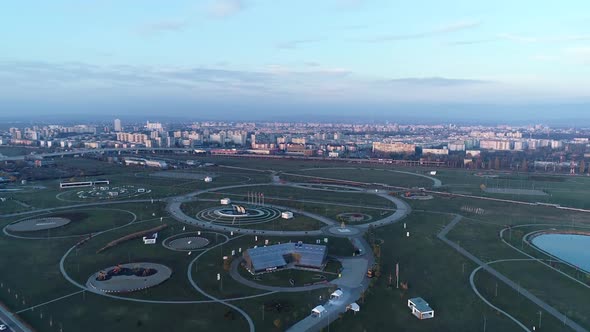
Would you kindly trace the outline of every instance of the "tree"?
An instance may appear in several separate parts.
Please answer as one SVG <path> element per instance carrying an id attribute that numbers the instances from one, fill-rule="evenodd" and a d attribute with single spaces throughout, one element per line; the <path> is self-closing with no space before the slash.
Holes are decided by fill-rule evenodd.
<path id="1" fill-rule="evenodd" d="M 585 170 L 585 163 L 584 159 L 582 159 L 579 164 L 579 174 L 584 174 Z"/>
<path id="2" fill-rule="evenodd" d="M 276 328 L 280 329 L 282 325 L 282 321 L 279 319 L 275 319 L 273 322 L 273 324 Z"/>
<path id="3" fill-rule="evenodd" d="M 524 172 L 528 172 L 528 163 L 527 159 L 523 159 L 522 164 L 522 169 Z"/>

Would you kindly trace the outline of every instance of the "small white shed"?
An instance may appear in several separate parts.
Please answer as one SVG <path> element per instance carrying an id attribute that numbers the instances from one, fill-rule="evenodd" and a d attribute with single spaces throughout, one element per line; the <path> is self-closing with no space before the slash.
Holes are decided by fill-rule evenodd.
<path id="1" fill-rule="evenodd" d="M 292 212 L 290 211 L 286 211 L 281 213 L 281 218 L 284 219 L 292 219 L 294 216 Z"/>
<path id="2" fill-rule="evenodd" d="M 426 319 L 434 318 L 434 311 L 425 300 L 420 297 L 415 297 L 417 298 L 412 298 L 408 300 L 408 306 L 411 310 L 412 314 L 421 320 Z"/>

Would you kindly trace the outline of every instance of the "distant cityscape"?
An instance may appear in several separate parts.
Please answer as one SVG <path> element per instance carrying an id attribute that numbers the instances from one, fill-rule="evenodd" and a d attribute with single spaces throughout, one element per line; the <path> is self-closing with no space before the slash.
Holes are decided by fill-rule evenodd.
<path id="1" fill-rule="evenodd" d="M 525 126 L 463 126 L 450 124 L 430 125 L 402 125 L 394 123 L 370 124 L 260 122 L 213 122 L 167 123 L 147 121 L 143 123 L 126 123 L 117 118 L 110 123 L 89 123 L 73 125 L 33 125 L 26 127 L 12 127 L 5 131 L 0 131 L 0 146 L 38 148 L 32 154 L 39 152 L 91 152 L 98 149 L 133 149 L 138 148 L 183 149 L 198 153 L 214 155 L 337 159 L 342 158 L 419 165 L 430 165 L 460 168 L 525 170 L 531 168 L 553 172 L 586 173 L 584 158 L 590 157 L 588 150 L 590 131 L 571 128 L 552 128 L 540 124 Z M 152 162 L 148 165 L 159 167 L 162 163 Z M 10 157 L 0 155 L 0 159 L 6 159 Z"/>

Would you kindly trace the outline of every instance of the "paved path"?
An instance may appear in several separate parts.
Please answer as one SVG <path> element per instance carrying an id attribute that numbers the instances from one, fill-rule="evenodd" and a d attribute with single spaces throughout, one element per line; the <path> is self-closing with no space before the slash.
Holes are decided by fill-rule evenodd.
<path id="1" fill-rule="evenodd" d="M 98 202 L 86 203 L 70 205 L 59 206 L 50 208 L 39 209 L 9 214 L 0 215 L 0 217 L 5 218 L 14 217 L 24 215 L 37 214 L 45 212 L 52 212 L 58 210 L 72 209 L 90 207 L 107 205 L 118 204 L 147 203 L 164 201 L 161 199 L 140 199 L 138 200 L 124 200 L 120 201 Z"/>
<path id="2" fill-rule="evenodd" d="M 558 311 L 543 301 L 527 290 L 522 288 L 513 281 L 489 266 L 489 264 L 482 261 L 466 250 L 455 243 L 449 240 L 446 236 L 453 227 L 461 220 L 462 216 L 456 214 L 456 217 L 438 233 L 437 237 L 451 247 L 478 265 L 480 268 L 485 270 L 496 278 L 503 282 L 511 288 L 519 293 L 559 320 L 563 322 L 572 329 L 577 332 L 588 332 L 587 330 Z M 473 284 L 472 286 L 474 292 L 478 293 Z"/>
<path id="3" fill-rule="evenodd" d="M 42 306 L 44 306 L 61 300 L 67 298 L 83 293 L 86 290 L 80 290 L 75 292 L 44 302 L 25 309 L 19 310 L 19 311 L 15 313 L 18 314 L 31 310 L 31 311 Z"/>
<path id="4" fill-rule="evenodd" d="M 374 262 L 371 248 L 362 237 L 362 232 L 356 231 L 353 240 L 365 255 L 353 258 L 340 258 L 343 265 L 343 277 L 332 282 L 342 288 L 345 294 L 341 300 L 328 303 L 327 307 L 334 313 L 344 312 L 347 305 L 357 300 L 368 286 L 369 281 L 366 277 L 366 271 Z M 155 201 L 167 201 L 167 211 L 176 219 L 183 222 L 194 223 L 206 229 L 211 229 L 221 231 L 236 231 L 248 234 L 263 234 L 273 236 L 298 235 L 315 235 L 330 234 L 327 228 L 336 226 L 336 222 L 328 218 L 303 211 L 301 213 L 324 222 L 328 226 L 322 230 L 310 231 L 273 231 L 249 229 L 238 229 L 231 227 L 219 225 L 213 225 L 208 222 L 199 221 L 184 214 L 180 208 L 181 204 L 192 200 L 199 195 L 204 193 L 242 187 L 268 185 L 277 185 L 272 183 L 266 184 L 251 184 L 220 187 L 195 192 L 180 196 Z M 65 259 L 75 249 L 75 245 L 65 253 L 60 261 L 60 270 L 65 279 L 82 290 L 115 299 L 145 303 L 172 304 L 219 303 L 227 306 L 241 313 L 247 320 L 251 331 L 254 331 L 253 321 L 243 310 L 228 302 L 269 295 L 275 293 L 276 289 L 261 294 L 231 299 L 220 299 L 204 292 L 192 278 L 190 270 L 199 258 L 209 250 L 225 243 L 225 241 L 200 253 L 189 265 L 187 272 L 187 276 L 194 288 L 208 298 L 208 300 L 180 301 L 145 300 L 126 297 L 100 292 L 90 289 L 74 280 L 68 275 L 65 269 Z M 368 224 L 350 227 L 356 230 L 364 230 L 370 225 L 379 226 L 397 222 L 406 217 L 411 210 L 408 204 L 397 198 L 390 196 L 383 192 L 363 191 L 345 191 L 349 193 L 372 193 L 383 197 L 396 205 L 395 214 Z M 108 202 L 97 202 L 81 204 L 16 213 L 9 216 L 15 216 L 54 211 L 55 210 L 97 206 L 111 204 L 140 203 L 153 202 L 150 199 Z M 318 330 L 330 324 L 339 315 L 335 314 L 316 319 L 306 319 L 292 327 L 293 331 L 311 331 Z M 95 233 L 95 237 L 111 230 Z M 285 288 L 279 291 L 287 291 Z M 287 186 L 291 184 L 281 184 Z M 124 225 L 117 228 L 128 226 Z"/>
<path id="5" fill-rule="evenodd" d="M 211 299 L 207 300 L 149 300 L 120 296 L 102 292 L 82 284 L 73 279 L 67 272 L 65 266 L 65 261 L 72 251 L 76 250 L 76 244 L 66 251 L 60 260 L 59 265 L 60 271 L 63 277 L 73 285 L 84 291 L 87 291 L 95 294 L 113 299 L 134 302 L 140 303 L 161 304 L 205 304 L 218 302 Z M 224 299 L 222 300 L 226 302 L 244 300 L 273 294 L 275 292 L 269 292 L 247 296 Z M 112 229 L 96 233 L 94 237 L 96 237 L 108 232 L 128 226 L 129 225 L 124 225 Z M 218 244 L 218 245 L 222 245 L 229 241 L 227 237 L 225 241 Z M 142 223 L 148 221 L 153 221 L 151 220 L 147 220 L 134 223 L 135 224 Z"/>
<path id="6" fill-rule="evenodd" d="M 335 235 L 326 229 L 307 231 L 279 231 L 244 228 L 216 224 L 194 218 L 185 214 L 181 207 L 182 203 L 189 202 L 199 195 L 211 192 L 218 192 L 222 190 L 258 186 L 274 186 L 277 184 L 271 183 L 264 184 L 249 184 L 235 185 L 213 188 L 198 191 L 169 199 L 166 209 L 176 220 L 198 226 L 208 230 L 256 235 L 264 234 L 270 236 L 306 236 Z M 400 199 L 389 195 L 384 191 L 364 191 L 364 193 L 372 193 L 377 195 L 390 201 L 396 205 L 396 212 L 393 214 L 382 219 L 361 225 L 347 226 L 355 229 L 364 230 L 372 226 L 377 227 L 382 226 L 396 222 L 404 218 L 411 212 L 411 208 L 407 203 Z M 297 210 L 296 212 L 300 213 L 329 225 L 336 225 L 337 222 L 329 218 L 305 211 Z M 283 186 L 290 186 L 290 184 L 283 184 Z M 354 236 L 358 233 L 354 231 Z M 353 194 L 358 192 L 349 192 Z"/>
<path id="7" fill-rule="evenodd" d="M 334 321 L 339 318 L 339 314 L 346 312 L 347 306 L 359 299 L 369 286 L 371 280 L 366 276 L 368 268 L 374 264 L 374 258 L 371 246 L 366 242 L 362 236 L 354 237 L 356 243 L 362 245 L 361 251 L 365 253 L 364 255 L 355 257 L 339 258 L 343 268 L 341 273 L 343 277 L 333 280 L 331 283 L 340 287 L 343 292 L 343 296 L 337 300 L 331 300 L 323 305 L 326 309 L 326 313 L 320 317 L 314 317 L 310 315 L 289 328 L 288 331 L 293 332 L 297 332 L 320 331 Z"/>
<path id="8" fill-rule="evenodd" d="M 326 170 L 340 169 L 351 170 L 365 170 L 380 171 L 384 171 L 391 172 L 416 176 L 428 179 L 433 181 L 433 187 L 442 187 L 442 182 L 438 179 L 431 176 L 428 176 L 424 174 L 417 173 L 405 171 L 386 169 L 364 168 L 345 167 L 327 168 L 309 168 L 299 170 L 301 171 Z M 296 174 L 290 174 L 293 175 L 298 175 Z"/>
<path id="9" fill-rule="evenodd" d="M 366 275 L 367 268 L 372 265 L 374 261 L 371 248 L 362 237 L 362 231 L 366 230 L 370 225 L 379 226 L 394 223 L 406 217 L 411 210 L 405 202 L 399 199 L 378 191 L 356 191 L 342 190 L 348 193 L 372 193 L 383 197 L 396 205 L 395 214 L 368 224 L 356 226 L 348 226 L 356 231 L 344 236 L 353 238 L 355 242 L 365 254 L 354 258 L 340 258 L 343 265 L 343 277 L 333 281 L 332 283 L 341 287 L 345 294 L 339 301 L 332 301 L 326 305 L 334 315 L 329 314 L 319 319 L 313 319 L 307 318 L 292 327 L 292 331 L 315 331 L 327 326 L 334 320 L 338 318 L 338 313 L 346 311 L 346 306 L 357 300 L 368 287 L 369 281 Z M 3 216 L 8 217 L 42 213 L 58 210 L 116 204 L 157 202 L 164 200 L 167 204 L 166 210 L 177 220 L 188 223 L 196 224 L 204 228 L 227 232 L 231 231 L 248 234 L 263 234 L 273 236 L 298 235 L 316 235 L 331 234 L 328 229 L 337 225 L 334 220 L 304 211 L 298 212 L 319 220 L 328 225 L 323 230 L 307 231 L 273 231 L 249 229 L 241 229 L 204 222 L 185 215 L 180 208 L 181 204 L 192 200 L 200 194 L 228 189 L 253 186 L 278 185 L 274 182 L 266 184 L 251 184 L 227 186 L 198 191 L 184 195 L 159 200 L 145 199 L 85 203 L 16 213 Z M 182 301 L 146 300 L 124 297 L 93 290 L 79 283 L 69 276 L 65 268 L 65 260 L 76 247 L 72 246 L 60 259 L 60 270 L 65 279 L 83 291 L 89 291 L 93 293 L 115 299 L 145 303 L 172 304 L 217 303 L 225 305 L 237 311 L 244 316 L 249 326 L 250 331 L 254 331 L 254 326 L 252 320 L 245 311 L 228 302 L 273 294 L 276 290 L 250 296 L 228 299 L 221 299 L 204 292 L 192 278 L 191 269 L 200 257 L 210 250 L 224 243 L 222 242 L 200 253 L 189 265 L 187 271 L 187 276 L 193 287 L 209 300 Z M 98 236 L 112 230 L 128 226 L 124 225 L 110 230 L 95 233 L 94 237 Z M 280 184 L 288 186 L 296 186 L 296 184 Z"/>
<path id="10" fill-rule="evenodd" d="M 1 230 L 6 236 L 26 240 L 49 240 L 60 239 L 79 238 L 101 233 L 101 232 L 90 233 L 82 234 L 78 234 L 59 236 L 50 236 L 42 237 L 24 236 L 10 233 L 7 229 L 10 224 L 8 224 Z M 111 210 L 125 212 L 130 214 L 133 218 L 127 223 L 121 226 L 117 226 L 109 230 L 118 229 L 133 224 L 137 219 L 137 215 L 130 211 L 121 209 L 103 208 L 105 210 Z M 160 219 L 155 217 L 154 219 L 150 219 L 150 221 Z M 163 217 L 163 219 L 167 219 L 169 217 Z"/>
<path id="11" fill-rule="evenodd" d="M 469 279 L 470 283 L 472 289 L 479 298 L 485 303 L 489 306 L 505 316 L 514 322 L 524 330 L 526 331 L 530 331 L 530 329 L 511 315 L 505 311 L 496 306 L 489 301 L 480 293 L 475 284 L 475 283 L 474 279 L 477 272 L 483 268 L 484 267 L 480 266 L 475 269 L 472 272 Z"/>
<path id="12" fill-rule="evenodd" d="M 269 199 L 279 201 L 285 201 L 306 203 L 328 205 L 332 205 L 337 206 L 358 208 L 378 210 L 391 211 L 395 211 L 395 208 L 387 207 L 382 207 L 371 205 L 364 205 L 344 203 L 331 202 L 315 200 L 285 198 L 276 196 L 265 196 L 265 200 Z M 220 192 L 220 194 L 231 196 L 238 196 L 243 197 L 243 195 L 239 194 Z M 359 193 L 357 192 L 349 192 L 352 193 Z"/>
<path id="13" fill-rule="evenodd" d="M 273 207 L 282 210 L 289 210 L 308 217 L 319 221 L 326 225 L 336 225 L 337 222 L 329 218 L 317 214 L 311 213 L 307 211 L 294 208 L 288 207 L 267 203 L 265 203 L 264 206 Z M 232 202 L 244 204 L 248 204 L 248 201 L 238 200 L 233 200 Z M 218 199 L 199 199 L 199 201 L 205 201 L 218 202 Z"/>
<path id="14" fill-rule="evenodd" d="M 379 227 L 398 222 L 403 219 L 410 214 L 412 210 L 409 204 L 402 200 L 398 198 L 392 196 L 387 193 L 380 191 L 377 195 L 383 198 L 388 200 L 396 205 L 396 210 L 393 214 L 382 219 L 378 220 L 368 223 L 358 225 L 355 227 L 366 229 L 370 227 Z"/>
<path id="15" fill-rule="evenodd" d="M 318 289 L 325 288 L 332 286 L 332 284 L 328 282 L 313 285 L 292 287 L 288 287 L 270 286 L 255 282 L 244 277 L 238 271 L 240 262 L 243 262 L 243 258 L 241 256 L 240 258 L 233 260 L 230 267 L 230 276 L 235 280 L 247 286 L 252 288 L 275 292 L 301 292 L 314 290 Z"/>
<path id="16" fill-rule="evenodd" d="M 255 330 L 253 321 L 249 315 L 245 311 L 238 307 L 232 304 L 227 302 L 226 300 L 220 299 L 204 291 L 194 280 L 192 274 L 193 269 L 193 265 L 198 261 L 198 259 L 209 251 L 223 245 L 223 243 L 220 243 L 202 252 L 191 261 L 188 266 L 187 271 L 187 277 L 194 289 L 201 293 L 201 294 L 217 303 L 222 304 L 240 313 L 246 320 L 249 326 L 249 331 L 254 332 Z M 234 238 L 239 238 L 239 236 Z"/>
<path id="17" fill-rule="evenodd" d="M 506 227 L 500 231 L 500 238 L 505 244 L 509 246 L 513 249 L 526 256 L 533 260 L 535 260 L 558 273 L 571 280 L 586 288 L 590 288 L 590 285 L 585 283 L 558 269 L 542 260 L 537 258 L 514 246 L 504 239 L 504 235 L 505 231 L 510 229 L 510 227 Z M 547 252 L 543 251 L 537 247 L 529 243 L 526 239 L 532 233 L 528 233 L 523 237 L 523 241 L 528 245 L 546 255 L 553 258 L 554 261 L 558 261 L 564 264 L 569 266 L 573 269 L 578 269 L 577 267 L 570 263 L 552 255 Z M 523 225 L 519 225 L 511 226 L 512 229 L 517 228 L 535 226 L 552 227 L 563 226 L 563 224 L 525 224 Z"/>
<path id="18" fill-rule="evenodd" d="M 34 332 L 30 328 L 25 325 L 6 308 L 2 305 L 0 305 L 0 324 L 4 324 L 8 327 L 6 331 L 23 332 Z"/>

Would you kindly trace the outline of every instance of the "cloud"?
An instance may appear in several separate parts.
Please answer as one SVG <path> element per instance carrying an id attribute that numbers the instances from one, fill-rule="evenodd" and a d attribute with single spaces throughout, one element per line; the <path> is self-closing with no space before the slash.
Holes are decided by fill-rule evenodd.
<path id="1" fill-rule="evenodd" d="M 436 33 L 446 33 L 469 29 L 477 27 L 481 25 L 481 21 L 458 21 L 460 22 L 456 22 L 445 25 L 439 27 L 432 32 Z"/>
<path id="2" fill-rule="evenodd" d="M 527 36 L 515 34 L 505 33 L 497 36 L 500 39 L 521 43 L 554 43 L 574 41 L 581 41 L 590 40 L 590 34 L 584 35 L 572 35 L 550 36 Z"/>
<path id="3" fill-rule="evenodd" d="M 474 28 L 478 27 L 482 23 L 478 21 L 460 21 L 440 26 L 431 30 L 411 33 L 401 34 L 397 34 L 385 35 L 370 39 L 366 40 L 368 42 L 379 42 L 398 41 L 403 40 L 418 39 L 436 36 Z"/>
<path id="4" fill-rule="evenodd" d="M 281 42 L 275 46 L 279 49 L 295 49 L 303 45 L 320 41 L 316 39 L 303 39 L 301 40 L 293 40 Z"/>
<path id="5" fill-rule="evenodd" d="M 307 61 L 303 63 L 305 66 L 310 67 L 316 67 L 320 66 L 320 63 L 313 61 Z"/>
<path id="6" fill-rule="evenodd" d="M 212 17 L 219 18 L 223 18 L 231 16 L 236 14 L 246 8 L 242 0 L 215 0 L 209 4 L 209 12 Z"/>
<path id="7" fill-rule="evenodd" d="M 586 35 L 582 34 L 574 35 L 546 36 L 530 36 L 508 33 L 501 33 L 503 34 L 498 34 L 493 37 L 484 39 L 474 40 L 452 41 L 445 44 L 449 45 L 458 46 L 467 45 L 471 45 L 503 41 L 507 41 L 524 44 L 543 43 L 559 43 L 575 41 L 583 41 L 590 40 L 590 34 Z"/>
<path id="8" fill-rule="evenodd" d="M 162 67 L 121 65 L 117 66 L 99 66 L 82 63 L 55 63 L 27 61 L 0 61 L 0 96 L 12 93 L 27 96 L 34 92 L 45 93 L 61 92 L 67 95 L 75 95 L 96 90 L 139 94 L 161 93 L 165 91 L 193 91 L 197 94 L 221 95 L 225 93 L 239 95 L 294 94 L 303 91 L 312 91 L 318 87 L 336 85 L 345 77 L 349 76 L 350 72 L 344 69 L 318 66 L 304 69 L 291 68 L 278 65 L 272 65 L 260 70 L 240 70 L 220 68 L 188 67 Z"/>
<path id="9" fill-rule="evenodd" d="M 35 100 L 45 105 L 54 102 L 54 106 L 79 101 L 87 105 L 89 101 L 124 100 L 144 103 L 148 108 L 153 106 L 148 101 L 153 99 L 180 100 L 191 102 L 207 100 L 214 106 L 229 100 L 249 100 L 238 105 L 242 107 L 253 107 L 260 102 L 286 102 L 305 99 L 311 103 L 331 102 L 346 103 L 353 101 L 388 103 L 405 101 L 418 102 L 470 101 L 505 102 L 510 100 L 527 102 L 552 98 L 589 97 L 587 79 L 582 79 L 575 84 L 560 84 L 556 82 L 540 82 L 537 77 L 521 82 L 439 77 L 405 77 L 386 80 L 360 76 L 344 68 L 319 65 L 307 66 L 300 64 L 294 67 L 272 65 L 254 70 L 245 70 L 226 68 L 141 66 L 129 65 L 110 65 L 100 66 L 76 62 L 60 63 L 25 61 L 0 61 L 0 100 L 28 101 Z M 590 64 L 590 50 L 583 48 L 571 48 L 571 56 Z"/>
<path id="10" fill-rule="evenodd" d="M 175 20 L 165 20 L 154 22 L 149 23 L 142 26 L 138 30 L 140 34 L 147 35 L 151 35 L 163 32 L 177 31 L 182 30 L 186 28 L 189 23 L 185 20 L 173 19 Z"/>
<path id="11" fill-rule="evenodd" d="M 458 79 L 439 77 L 432 77 L 416 78 L 410 77 L 412 78 L 399 78 L 388 80 L 387 82 L 395 84 L 408 85 L 420 86 L 439 87 L 451 87 L 455 86 L 476 85 L 481 84 L 490 83 L 490 81 L 483 80 L 469 79 Z"/>
<path id="12" fill-rule="evenodd" d="M 453 41 L 445 43 L 445 44 L 454 46 L 471 45 L 482 44 L 495 42 L 499 40 L 498 38 L 492 38 L 488 39 L 470 40 L 457 41 Z"/>

